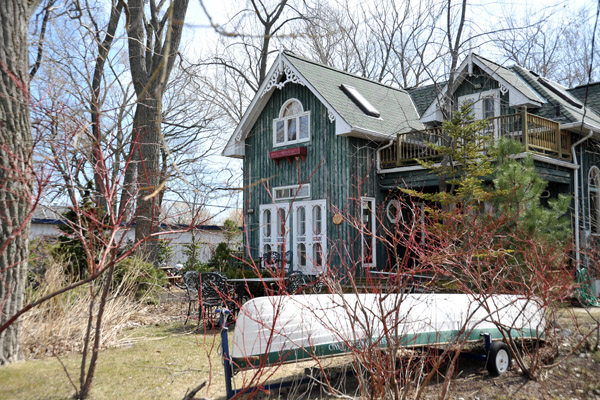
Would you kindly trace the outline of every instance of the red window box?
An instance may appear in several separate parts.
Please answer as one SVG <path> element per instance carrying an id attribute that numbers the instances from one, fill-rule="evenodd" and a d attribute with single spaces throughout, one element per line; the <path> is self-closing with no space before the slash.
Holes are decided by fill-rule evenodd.
<path id="1" fill-rule="evenodd" d="M 307 147 L 294 147 L 292 148 L 288 148 L 280 150 L 273 151 L 269 153 L 270 159 L 274 160 L 278 164 L 281 159 L 286 159 L 290 162 L 292 162 L 294 158 L 301 157 L 304 162 L 307 152 Z"/>

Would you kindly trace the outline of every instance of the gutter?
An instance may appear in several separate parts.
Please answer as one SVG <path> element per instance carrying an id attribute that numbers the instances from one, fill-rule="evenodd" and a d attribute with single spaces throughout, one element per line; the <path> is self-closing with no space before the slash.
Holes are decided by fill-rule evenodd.
<path id="1" fill-rule="evenodd" d="M 590 124 L 586 122 L 574 122 L 572 123 L 563 124 L 561 123 L 560 125 L 561 129 L 571 129 L 580 128 L 580 131 L 585 130 L 585 129 L 600 132 L 600 127 L 596 125 Z M 589 137 L 585 137 L 583 141 L 587 140 L 588 138 Z M 575 146 L 574 144 L 572 147 Z"/>
<path id="2" fill-rule="evenodd" d="M 580 266 L 580 246 L 579 213 L 579 174 L 575 170 L 574 177 L 575 208 L 575 236 L 576 266 L 578 270 Z M 584 142 L 591 138 L 594 132 L 590 126 L 589 134 L 575 143 L 571 145 L 571 150 L 574 164 L 579 165 L 575 148 Z M 590 125 L 582 123 L 581 125 L 582 129 L 585 125 L 589 126 Z M 580 168 L 580 173 L 583 174 L 582 169 L 584 168 Z"/>

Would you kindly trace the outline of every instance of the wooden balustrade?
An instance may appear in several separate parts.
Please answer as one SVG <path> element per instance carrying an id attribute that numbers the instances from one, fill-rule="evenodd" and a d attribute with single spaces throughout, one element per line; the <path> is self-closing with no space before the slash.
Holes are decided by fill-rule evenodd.
<path id="1" fill-rule="evenodd" d="M 482 134 L 493 137 L 495 141 L 502 137 L 510 138 L 523 144 L 527 151 L 543 154 L 551 157 L 570 160 L 571 137 L 569 133 L 560 130 L 560 123 L 541 117 L 526 113 L 499 116 L 489 119 L 487 127 L 482 130 Z M 387 169 L 397 167 L 418 165 L 417 160 L 428 161 L 436 161 L 441 157 L 429 144 L 441 144 L 442 136 L 442 128 L 433 128 L 425 130 L 398 134 L 396 143 L 380 151 L 380 168 Z"/>
<path id="2" fill-rule="evenodd" d="M 415 160 L 430 161 L 435 161 L 440 158 L 440 157 L 436 150 L 431 147 L 430 144 L 434 144 L 441 145 L 442 133 L 442 128 L 435 128 L 421 131 L 416 131 L 406 134 L 398 135 L 397 144 L 397 150 L 398 158 L 396 164 L 398 166 L 403 166 L 406 162 L 410 165 L 415 165 L 419 163 Z"/>

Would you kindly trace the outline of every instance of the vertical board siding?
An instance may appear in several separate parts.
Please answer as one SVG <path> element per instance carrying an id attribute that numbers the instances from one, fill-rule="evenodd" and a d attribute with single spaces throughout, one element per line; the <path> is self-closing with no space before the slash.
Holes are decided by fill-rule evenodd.
<path id="1" fill-rule="evenodd" d="M 345 262 L 337 254 L 343 251 L 338 246 L 342 243 L 349 243 L 355 240 L 356 233 L 345 222 L 338 226 L 332 224 L 333 208 L 348 212 L 356 216 L 356 207 L 351 204 L 357 196 L 356 170 L 364 171 L 368 178 L 363 187 L 368 195 L 374 197 L 376 174 L 372 166 L 369 171 L 366 164 L 368 159 L 374 160 L 374 147 L 364 140 L 338 136 L 335 135 L 335 122 L 329 122 L 326 108 L 306 87 L 296 84 L 286 84 L 282 90 L 275 89 L 247 138 L 244 165 L 245 182 L 244 197 L 245 211 L 249 208 L 255 211 L 251 214 L 245 213 L 248 232 L 248 241 L 251 255 L 255 260 L 259 255 L 259 223 L 260 205 L 274 203 L 264 186 L 271 188 L 281 186 L 296 185 L 302 182 L 310 183 L 312 200 L 327 199 L 327 220 L 328 254 L 332 257 L 331 264 L 337 267 Z M 310 110 L 310 126 L 311 142 L 273 148 L 273 120 L 279 117 L 281 105 L 290 98 L 296 98 L 301 102 L 305 112 Z M 300 159 L 289 162 L 283 158 L 278 165 L 268 157 L 271 151 L 297 146 L 307 147 L 307 155 L 304 161 Z M 264 178 L 265 183 L 258 183 Z"/>

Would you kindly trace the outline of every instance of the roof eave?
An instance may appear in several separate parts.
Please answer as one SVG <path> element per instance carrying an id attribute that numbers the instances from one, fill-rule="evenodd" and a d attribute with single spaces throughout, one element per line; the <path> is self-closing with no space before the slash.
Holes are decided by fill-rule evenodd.
<path id="1" fill-rule="evenodd" d="M 578 127 L 580 132 L 592 130 L 595 134 L 600 134 L 600 128 L 596 125 L 585 122 L 573 122 L 571 123 L 561 124 L 561 129 L 564 129 L 577 130 Z"/>
<path id="2" fill-rule="evenodd" d="M 243 159 L 245 155 L 245 140 L 237 141 L 234 140 L 235 136 L 232 136 L 221 153 L 222 156 L 232 158 Z"/>
<path id="3" fill-rule="evenodd" d="M 284 53 L 280 53 L 274 62 L 266 75 L 267 79 L 262 82 L 242 118 L 236 127 L 225 149 L 222 154 L 226 156 L 233 157 L 225 154 L 230 146 L 232 142 L 239 142 L 244 140 L 269 99 L 267 93 L 272 91 L 277 86 L 272 79 L 279 79 L 281 72 L 275 77 L 273 77 L 275 73 L 279 68 L 283 69 Z M 238 158 L 244 156 L 237 154 Z"/>
<path id="4" fill-rule="evenodd" d="M 351 127 L 349 131 L 342 133 L 336 133 L 337 135 L 345 137 L 355 137 L 364 139 L 377 141 L 388 140 L 391 138 L 395 137 L 395 134 L 386 134 L 376 131 L 365 128 L 357 127 Z"/>

